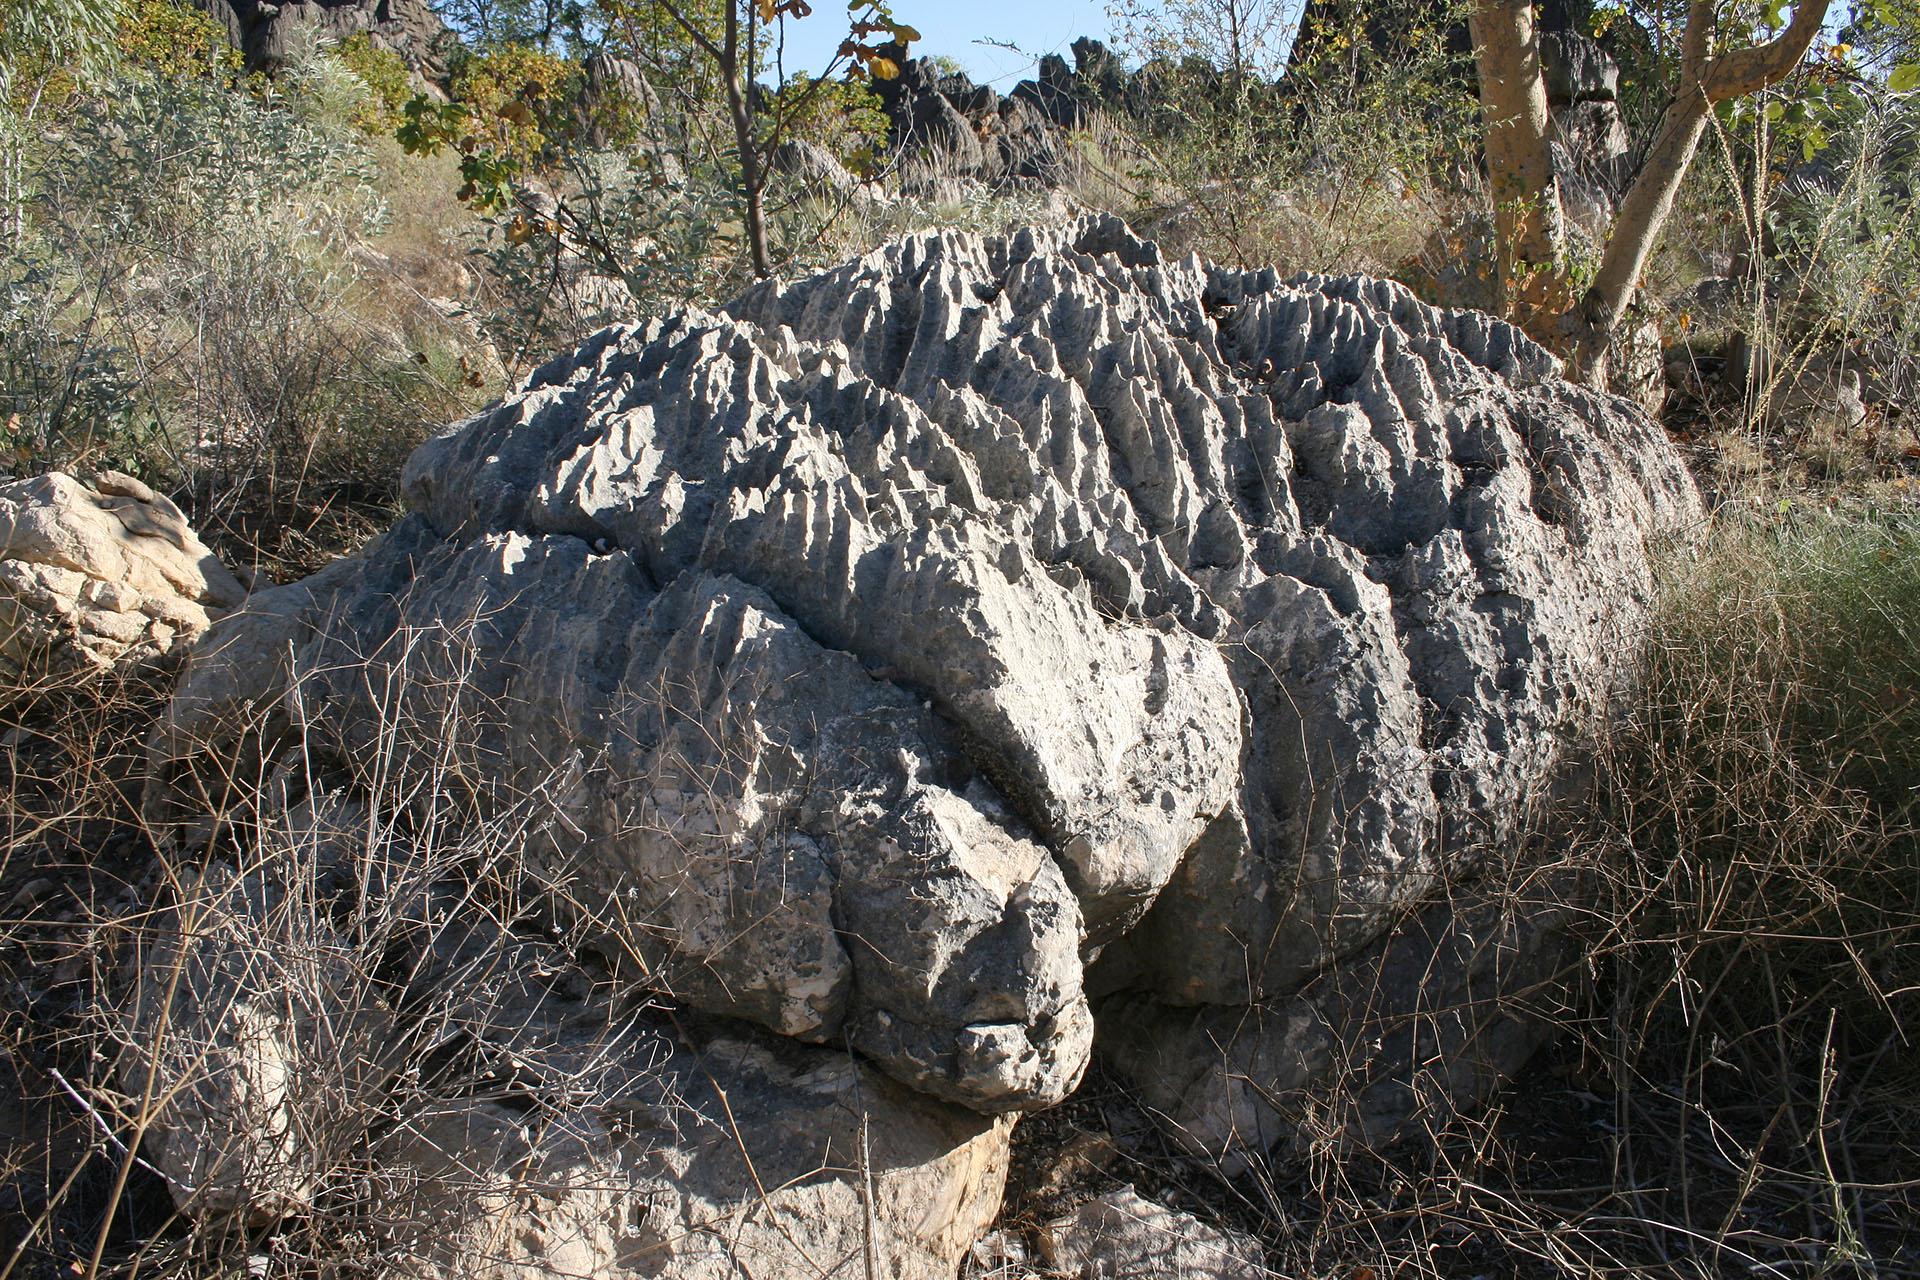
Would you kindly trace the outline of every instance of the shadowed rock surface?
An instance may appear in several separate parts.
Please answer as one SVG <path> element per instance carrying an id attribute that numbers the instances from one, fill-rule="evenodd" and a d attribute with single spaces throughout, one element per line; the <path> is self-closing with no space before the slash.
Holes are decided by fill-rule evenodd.
<path id="1" fill-rule="evenodd" d="M 610 329 L 537 371 L 506 402 L 423 445 L 405 473 L 411 513 L 356 560 L 257 598 L 198 647 L 154 747 L 153 813 L 194 812 L 199 760 L 235 746 L 240 708 L 283 706 L 253 749 L 272 760 L 304 719 L 308 752 L 363 760 L 394 713 L 380 695 L 404 672 L 418 718 L 458 708 L 483 804 L 543 796 L 557 814 L 527 839 L 528 865 L 571 882 L 602 947 L 691 1008 L 857 1051 L 901 1085 L 989 1114 L 1048 1106 L 1075 1087 L 1093 1040 L 1087 986 L 1100 995 L 1113 1062 L 1223 1158 L 1288 1146 L 1287 1095 L 1309 1096 L 1367 1049 L 1362 1137 L 1482 1095 L 1531 1043 L 1524 1016 L 1456 1018 L 1439 1041 L 1463 1066 L 1434 1070 L 1424 1036 L 1387 1034 L 1458 994 L 1477 1008 L 1552 977 L 1558 898 L 1514 915 L 1431 902 L 1516 838 L 1574 729 L 1603 710 L 1650 588 L 1646 540 L 1698 520 L 1698 495 L 1660 429 L 1626 403 L 1561 382 L 1553 357 L 1498 320 L 1426 307 L 1399 285 L 1169 262 L 1115 219 L 1089 219 L 1003 238 L 925 232 L 807 280 L 759 285 L 727 308 Z"/>
<path id="2" fill-rule="evenodd" d="M 998 1212 L 1006 1175 L 1011 1118 L 989 1118 L 923 1097 L 835 1052 L 752 1034 L 611 1029 L 606 1008 L 568 1007 L 550 998 L 527 1028 L 531 1056 L 591 1053 L 610 1060 L 597 1092 L 537 1121 L 491 1100 L 451 1107 L 403 1124 L 381 1141 L 376 1158 L 393 1187 L 387 1210 L 408 1225 L 391 1251 L 401 1254 L 389 1274 L 435 1280 L 502 1280 L 537 1277 L 729 1280 L 742 1276 L 922 1280 L 952 1277 L 962 1255 Z"/>
<path id="3" fill-rule="evenodd" d="M 335 41 L 363 33 L 377 46 L 398 54 L 411 72 L 443 87 L 448 75 L 445 44 L 452 36 L 427 0 L 196 0 L 196 4 L 224 28 L 232 45 L 244 55 L 246 70 L 276 72 L 284 66 L 295 30 L 309 26 L 323 39 Z"/>

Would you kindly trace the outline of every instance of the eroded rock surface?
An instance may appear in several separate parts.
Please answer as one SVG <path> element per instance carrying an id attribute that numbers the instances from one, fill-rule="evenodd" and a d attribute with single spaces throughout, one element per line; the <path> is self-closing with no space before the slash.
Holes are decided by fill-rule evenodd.
<path id="1" fill-rule="evenodd" d="M 52 672 L 101 670 L 119 661 L 162 656 L 241 602 L 246 590 L 200 540 L 176 505 L 132 477 L 108 472 L 88 484 L 64 473 L 55 472 L 0 486 L 0 673 L 17 676 Z"/>
<path id="2" fill-rule="evenodd" d="M 375 1157 L 390 1186 L 383 1209 L 404 1226 L 394 1233 L 395 1275 L 470 1280 L 556 1276 L 616 1279 L 731 1280 L 742 1275 L 857 1280 L 873 1274 L 903 1280 L 950 1280 L 962 1256 L 999 1211 L 1007 1167 L 1011 1117 L 992 1118 L 926 1098 L 836 1052 L 769 1037 L 696 1031 L 685 1037 L 660 1031 L 617 1036 L 619 1068 L 585 1099 L 535 1115 L 485 1099 L 411 1118 L 382 1140 Z M 607 1022 L 574 1016 L 572 1031 L 528 1037 L 536 1061 L 551 1045 L 607 1053 Z"/>
<path id="3" fill-rule="evenodd" d="M 398 54 L 410 71 L 443 88 L 448 75 L 446 56 L 451 35 L 428 0 L 201 0 L 200 5 L 225 29 L 233 46 L 243 54 L 247 71 L 278 72 L 286 63 L 290 44 L 299 28 L 311 27 L 322 40 L 336 41 L 364 33 L 376 46 Z"/>
<path id="4" fill-rule="evenodd" d="M 1259 1242 L 1215 1228 L 1184 1212 L 1176 1211 L 1142 1196 L 1130 1185 L 1092 1199 L 1065 1217 L 1042 1225 L 1035 1233 L 1038 1250 L 1049 1274 L 1069 1280 L 1265 1280 L 1273 1274 L 1264 1267 Z"/>
<path id="5" fill-rule="evenodd" d="M 561 814 L 528 835 L 529 863 L 573 883 L 605 949 L 693 1008 L 860 1052 L 900 1084 L 987 1113 L 1044 1107 L 1073 1088 L 1089 1053 L 1091 982 L 1131 1042 L 1114 1059 L 1124 1072 L 1192 1087 L 1197 1109 L 1231 1113 L 1211 1151 L 1285 1145 L 1284 1125 L 1215 1106 L 1198 1062 L 1222 1059 L 1206 1020 L 1311 1007 L 1328 1063 L 1366 1015 L 1336 963 L 1367 952 L 1380 980 L 1398 973 L 1390 930 L 1513 839 L 1572 728 L 1604 705 L 1649 587 L 1646 541 L 1698 518 L 1698 496 L 1659 428 L 1623 402 L 1560 382 L 1553 357 L 1499 321 L 1426 307 L 1396 284 L 1171 263 L 1113 219 L 1000 237 L 922 233 L 811 279 L 761 285 L 727 308 L 610 329 L 537 371 L 506 402 L 423 445 L 406 469 L 410 515 L 356 561 L 259 597 L 198 647 L 155 747 L 156 813 L 194 794 L 202 757 L 232 750 L 241 708 L 278 707 L 254 749 L 270 759 L 286 734 L 331 760 L 365 759 L 396 714 L 435 726 L 456 706 L 489 804 L 541 795 Z M 1424 1088 L 1382 1087 L 1374 1133 L 1429 1100 Z M 1389 1054 L 1370 1063 L 1377 1081 L 1412 1069 Z M 1494 1072 L 1446 1077 L 1471 1096 Z M 1280 1091 L 1325 1079 L 1276 1074 Z"/>

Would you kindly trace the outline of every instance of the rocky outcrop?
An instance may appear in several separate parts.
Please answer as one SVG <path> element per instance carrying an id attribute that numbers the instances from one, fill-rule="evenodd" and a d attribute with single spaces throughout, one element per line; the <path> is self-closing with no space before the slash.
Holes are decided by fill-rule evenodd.
<path id="1" fill-rule="evenodd" d="M 596 1280 L 729 1280 L 742 1276 L 951 1280 L 960 1259 L 1000 1209 L 1012 1123 L 931 1101 L 837 1052 L 735 1031 L 623 1031 L 601 1088 L 529 1123 L 525 1111 L 490 1100 L 446 1107 L 409 1119 L 380 1141 L 374 1159 L 391 1184 L 382 1212 L 403 1225 L 390 1247 L 396 1275 L 437 1280 L 512 1280 L 532 1276 L 592 1277 Z M 590 1051 L 608 1059 L 605 1011 L 553 1010 L 569 1027 L 530 1025 L 527 1054 Z"/>
<path id="2" fill-rule="evenodd" d="M 1170 262 L 1115 220 L 1094 219 L 1003 238 L 928 232 L 805 280 L 761 284 L 726 308 L 609 329 L 534 373 L 507 401 L 424 444 L 404 475 L 411 513 L 356 560 L 259 597 L 197 646 L 154 747 L 153 815 L 205 806 L 207 760 L 299 750 L 350 776 L 359 761 L 440 744 L 392 725 L 456 725 L 473 758 L 459 775 L 483 812 L 549 806 L 515 850 L 522 866 L 574 892 L 555 917 L 685 1008 L 804 1044 L 848 1046 L 898 1087 L 987 1117 L 1047 1106 L 1074 1088 L 1098 1033 L 1115 1069 L 1202 1136 L 1194 1148 L 1227 1160 L 1290 1147 L 1298 1120 L 1288 1103 L 1365 1072 L 1351 1135 L 1372 1140 L 1485 1093 L 1530 1042 L 1528 1007 L 1507 1000 L 1553 982 L 1562 894 L 1473 906 L 1477 867 L 1514 846 L 1575 730 L 1605 708 L 1650 586 L 1647 540 L 1698 519 L 1698 496 L 1663 433 L 1629 404 L 1560 381 L 1553 357 L 1498 320 L 1426 307 L 1399 285 Z"/>
<path id="3" fill-rule="evenodd" d="M 162 657 L 242 601 L 246 591 L 196 535 L 177 506 L 132 477 L 106 472 L 89 484 L 58 471 L 0 486 L 0 673 L 17 680 L 55 673 L 104 670 L 117 662 Z"/>
<path id="4" fill-rule="evenodd" d="M 1272 1274 L 1264 1267 L 1259 1242 L 1223 1231 L 1143 1197 L 1130 1185 L 1091 1199 L 1066 1216 L 1041 1225 L 1035 1232 L 1037 1247 L 1048 1274 L 1070 1280 L 1264 1280 Z"/>
<path id="5" fill-rule="evenodd" d="M 891 80 L 874 79 L 870 85 L 889 121 L 889 145 L 908 161 L 903 179 L 912 187 L 947 181 L 1000 183 L 1027 180 L 1050 186 L 1064 182 L 1074 148 L 1068 135 L 1104 109 L 1129 114 L 1151 106 L 1150 88 L 1097 41 L 1083 37 L 1073 42 L 1074 65 L 1055 53 L 1041 58 L 1036 79 L 1021 82 L 1005 95 L 989 85 L 975 85 L 964 72 L 945 73 L 929 58 L 909 58 L 904 46 L 887 46 L 901 73 Z"/>
<path id="6" fill-rule="evenodd" d="M 322 39 L 337 40 L 364 33 L 378 46 L 398 54 L 409 69 L 429 83 L 444 87 L 447 80 L 446 44 L 452 37 L 427 0 L 196 0 L 226 31 L 233 46 L 243 54 L 247 71 L 275 72 L 284 65 L 293 31 L 304 26 L 312 28 Z"/>
<path id="7" fill-rule="evenodd" d="M 1568 218 L 1596 239 L 1604 243 L 1618 200 L 1632 177 L 1631 141 L 1618 104 L 1619 68 L 1598 42 L 1574 30 L 1545 31 L 1540 37 L 1541 65 L 1549 102 L 1549 130 L 1556 173 Z"/>

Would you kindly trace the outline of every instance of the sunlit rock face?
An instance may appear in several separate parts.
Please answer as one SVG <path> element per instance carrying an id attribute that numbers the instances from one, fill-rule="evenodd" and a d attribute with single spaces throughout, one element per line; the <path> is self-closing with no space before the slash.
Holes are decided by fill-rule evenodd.
<path id="1" fill-rule="evenodd" d="M 1221 1059 L 1194 1030 L 1196 1013 L 1255 1005 L 1281 1037 L 1304 991 L 1334 989 L 1311 1013 L 1328 1044 L 1363 998 L 1319 979 L 1351 956 L 1401 972 L 1392 929 L 1510 840 L 1581 718 L 1602 709 L 1650 587 L 1647 539 L 1697 518 L 1698 496 L 1661 431 L 1627 403 L 1564 383 L 1550 354 L 1486 315 L 1432 310 L 1398 285 L 1171 262 L 1116 220 L 1094 218 L 1000 238 L 925 232 L 809 279 L 761 284 L 726 308 L 609 329 L 538 370 L 503 403 L 424 444 L 405 473 L 410 514 L 355 561 L 257 599 L 198 648 L 155 749 L 156 794 L 174 794 L 238 706 L 298 695 L 344 758 L 375 743 L 393 672 L 434 669 L 468 712 L 483 794 L 544 797 L 556 816 L 528 830 L 525 858 L 576 885 L 577 912 L 684 1004 L 815 1043 L 847 1044 L 902 1085 L 981 1112 L 1032 1110 L 1073 1090 L 1094 1042 L 1093 991 L 1130 1040 L 1115 1062 L 1175 1078 L 1168 1054 L 1195 1056 L 1195 1097 Z M 1469 910 L 1427 930 L 1465 957 Z M 1267 1123 L 1212 1145 L 1275 1146 Z"/>

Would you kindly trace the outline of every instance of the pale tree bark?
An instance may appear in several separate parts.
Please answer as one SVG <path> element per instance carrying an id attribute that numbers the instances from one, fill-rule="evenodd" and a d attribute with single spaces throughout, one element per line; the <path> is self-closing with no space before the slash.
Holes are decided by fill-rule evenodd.
<path id="1" fill-rule="evenodd" d="M 1616 214 L 1595 280 L 1561 326 L 1569 352 L 1580 369 L 1596 362 L 1603 377 L 1605 349 L 1615 324 L 1630 302 L 1644 266 L 1667 219 L 1715 103 L 1754 92 L 1784 78 L 1797 66 L 1824 23 L 1830 0 L 1802 0 L 1784 34 L 1770 42 L 1711 57 L 1709 51 L 1715 19 L 1713 0 L 1692 0 L 1683 42 L 1680 84 L 1639 173 Z"/>
<path id="2" fill-rule="evenodd" d="M 1531 0 L 1481 0 L 1470 21 L 1476 50 L 1486 137 L 1486 157 L 1496 221 L 1497 265 L 1502 305 L 1521 320 L 1556 305 L 1566 260 L 1564 217 L 1552 164 L 1548 132 L 1548 104 L 1540 64 L 1538 39 Z"/>
<path id="3" fill-rule="evenodd" d="M 1606 350 L 1672 207 L 1715 103 L 1753 92 L 1784 79 L 1799 63 L 1823 25 L 1831 0 L 1801 0 L 1787 29 L 1773 41 L 1712 56 L 1718 17 L 1715 0 L 1691 0 L 1682 46 L 1680 82 L 1644 162 L 1614 219 L 1595 279 L 1575 306 L 1567 307 L 1564 224 L 1547 136 L 1547 107 L 1530 0 L 1479 0 L 1473 23 L 1487 141 L 1487 165 L 1496 211 L 1497 254 L 1504 304 L 1517 320 L 1570 356 L 1573 376 L 1598 386 L 1606 381 Z"/>

